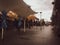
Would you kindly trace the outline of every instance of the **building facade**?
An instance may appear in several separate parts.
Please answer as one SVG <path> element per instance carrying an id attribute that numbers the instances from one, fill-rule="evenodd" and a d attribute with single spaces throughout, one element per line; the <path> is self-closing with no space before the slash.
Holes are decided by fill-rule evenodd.
<path id="1" fill-rule="evenodd" d="M 53 2 L 54 7 L 52 16 L 51 20 L 52 18 L 52 23 L 53 25 L 60 26 L 60 0 L 54 0 L 54 4 Z"/>

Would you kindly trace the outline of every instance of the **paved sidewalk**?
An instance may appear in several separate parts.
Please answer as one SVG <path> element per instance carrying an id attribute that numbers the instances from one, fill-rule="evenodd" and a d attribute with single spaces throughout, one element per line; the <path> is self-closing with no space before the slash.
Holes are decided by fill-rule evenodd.
<path id="1" fill-rule="evenodd" d="M 18 32 L 18 31 L 15 30 L 17 29 L 5 31 L 4 34 L 4 40 L 1 40 L 0 38 L 0 45 L 60 45 L 60 38 L 55 36 L 52 30 L 52 27 L 50 26 L 43 26 L 45 27 L 41 30 L 39 26 L 37 27 L 34 26 L 33 28 L 29 29 L 26 30 L 26 32 L 22 31 Z M 23 29 L 22 28 L 22 30 L 23 30 Z"/>

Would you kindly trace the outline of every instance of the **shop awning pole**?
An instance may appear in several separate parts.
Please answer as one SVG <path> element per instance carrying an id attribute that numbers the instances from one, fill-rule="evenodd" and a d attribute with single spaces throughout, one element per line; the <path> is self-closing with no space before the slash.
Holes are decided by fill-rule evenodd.
<path id="1" fill-rule="evenodd" d="M 3 40 L 4 36 L 3 38 L 4 34 L 4 29 L 2 27 L 2 33 L 1 37 Z"/>
<path id="2" fill-rule="evenodd" d="M 26 27 L 25 23 L 26 23 L 24 18 L 24 33 L 26 30 L 25 25 Z"/>

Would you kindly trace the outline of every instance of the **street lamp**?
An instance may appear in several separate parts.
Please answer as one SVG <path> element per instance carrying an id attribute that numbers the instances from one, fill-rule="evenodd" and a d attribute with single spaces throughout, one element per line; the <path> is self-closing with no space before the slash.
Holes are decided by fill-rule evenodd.
<path id="1" fill-rule="evenodd" d="M 42 12 L 35 12 L 37 13 L 35 14 L 40 13 L 40 20 L 42 16 L 42 14 L 41 16 Z"/>
<path id="2" fill-rule="evenodd" d="M 53 6 L 55 3 L 56 2 L 52 2 Z"/>
<path id="3" fill-rule="evenodd" d="M 42 14 L 41 16 L 42 12 L 40 12 L 40 21 L 42 16 Z"/>

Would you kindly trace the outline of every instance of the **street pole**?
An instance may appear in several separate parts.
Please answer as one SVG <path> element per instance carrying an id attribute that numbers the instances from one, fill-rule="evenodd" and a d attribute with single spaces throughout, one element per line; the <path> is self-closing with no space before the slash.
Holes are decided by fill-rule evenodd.
<path id="1" fill-rule="evenodd" d="M 40 19 L 41 21 L 42 12 L 40 12 Z M 41 23 L 40 22 L 40 24 L 41 24 Z"/>
<path id="2" fill-rule="evenodd" d="M 42 15 L 41 16 L 42 13 L 41 11 L 40 13 L 40 19 L 41 21 L 41 17 Z"/>
<path id="3" fill-rule="evenodd" d="M 26 22 L 26 19 L 24 19 L 24 32 L 26 32 L 26 24 L 25 26 Z"/>
<path id="4" fill-rule="evenodd" d="M 42 12 L 40 12 L 40 22 L 41 20 Z M 40 25 L 40 30 L 42 30 L 42 25 L 41 27 Z M 41 25 L 41 21 L 40 24 Z"/>
<path id="5" fill-rule="evenodd" d="M 1 37 L 3 40 L 4 33 L 4 29 L 2 27 L 2 33 Z"/>

